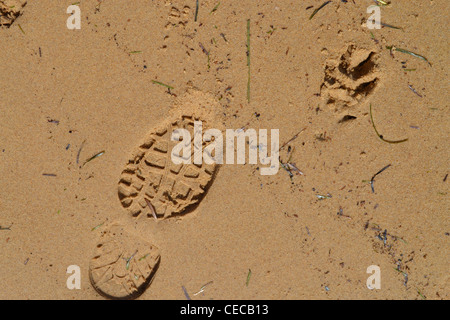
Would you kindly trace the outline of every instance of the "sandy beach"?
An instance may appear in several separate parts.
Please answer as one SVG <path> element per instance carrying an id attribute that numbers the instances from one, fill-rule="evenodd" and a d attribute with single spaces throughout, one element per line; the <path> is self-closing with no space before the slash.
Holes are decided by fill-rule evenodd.
<path id="1" fill-rule="evenodd" d="M 369 29 L 367 9 L 378 1 L 333 1 L 141 0 L 49 1 L 0 0 L 0 299 L 106 299 L 180 300 L 327 299 L 449 299 L 449 143 L 448 21 L 450 9 L 448 1 L 391 0 L 386 6 L 378 0 L 382 28 Z M 172 130 L 183 129 L 192 134 L 192 153 L 195 148 L 195 122 L 226 136 L 226 130 L 268 132 L 270 142 L 275 141 L 271 130 L 279 131 L 279 155 L 272 164 L 278 168 L 275 175 L 261 174 L 267 163 L 251 163 L 249 153 L 263 148 L 247 140 L 246 164 L 179 164 L 171 162 Z M 367 287 L 370 266 L 377 266 L 381 274 L 380 289 Z M 78 266 L 80 288 L 68 289 L 69 266 Z M 76 22 L 76 11 L 67 13 L 70 6 L 80 9 L 80 28 L 70 29 L 68 21 Z M 213 142 L 200 141 L 201 151 Z"/>

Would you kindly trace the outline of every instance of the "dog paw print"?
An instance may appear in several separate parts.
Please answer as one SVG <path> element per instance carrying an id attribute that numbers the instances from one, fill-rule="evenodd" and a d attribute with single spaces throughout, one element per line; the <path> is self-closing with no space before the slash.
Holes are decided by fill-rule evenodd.
<path id="1" fill-rule="evenodd" d="M 3 26 L 9 27 L 18 17 L 22 14 L 23 8 L 27 3 L 27 1 L 23 0 L 0 0 L 0 27 Z"/>
<path id="2" fill-rule="evenodd" d="M 359 48 L 352 44 L 347 47 L 338 57 L 327 60 L 324 72 L 325 73 L 324 80 L 321 87 L 321 95 L 327 102 L 327 104 L 333 105 L 338 109 L 346 107 L 351 107 L 357 104 L 373 92 L 377 85 L 379 80 L 378 63 L 377 65 L 378 55 L 375 51 Z"/>

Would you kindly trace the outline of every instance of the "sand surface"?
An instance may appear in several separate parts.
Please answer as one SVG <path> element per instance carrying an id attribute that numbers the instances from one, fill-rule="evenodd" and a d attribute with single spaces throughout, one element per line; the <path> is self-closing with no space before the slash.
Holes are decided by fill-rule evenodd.
<path id="1" fill-rule="evenodd" d="M 382 8 L 382 22 L 402 29 L 387 27 L 371 31 L 365 26 L 366 10 L 374 1 L 333 1 L 309 18 L 324 1 L 222 1 L 200 0 L 196 22 L 196 0 L 182 1 L 80 1 L 82 30 L 67 30 L 67 8 L 73 1 L 27 1 L 0 1 L 0 66 L 0 299 L 103 299 L 90 283 L 89 268 L 99 238 L 113 221 L 122 221 L 140 237 L 158 248 L 161 261 L 151 285 L 138 299 L 186 299 L 183 286 L 192 299 L 449 299 L 449 184 L 448 46 L 449 1 L 392 0 L 390 5 Z M 281 168 L 276 176 L 261 176 L 260 165 L 221 165 L 205 195 L 191 212 L 156 221 L 151 217 L 138 222 L 123 208 L 118 196 L 118 183 L 126 164 L 145 136 L 171 117 L 173 107 L 197 104 L 185 95 L 191 90 L 207 95 L 217 108 L 217 129 L 280 129 L 280 160 L 290 171 Z M 73 264 L 81 268 L 81 290 L 68 290 L 66 269 Z M 366 285 L 368 266 L 381 267 L 381 290 L 369 290 Z M 247 22 L 250 21 L 250 102 L 248 95 Z M 370 105 L 378 132 L 388 141 L 409 140 L 395 144 L 380 140 L 371 124 Z M 428 61 L 385 47 L 393 46 L 425 56 Z M 370 178 L 390 164 L 376 179 L 371 189 Z M 104 153 L 83 165 L 85 161 L 100 152 Z"/>

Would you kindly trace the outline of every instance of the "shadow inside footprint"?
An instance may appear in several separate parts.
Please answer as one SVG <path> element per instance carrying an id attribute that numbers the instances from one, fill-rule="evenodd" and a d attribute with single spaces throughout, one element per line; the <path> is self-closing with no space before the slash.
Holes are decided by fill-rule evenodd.
<path id="1" fill-rule="evenodd" d="M 324 81 L 321 86 L 321 96 L 324 97 L 329 105 L 334 105 L 337 109 L 354 106 L 367 96 L 372 93 L 378 84 L 379 78 L 377 69 L 378 65 L 377 63 L 378 55 L 375 51 L 359 48 L 351 43 L 337 59 L 330 59 L 326 62 Z"/>
<path id="2" fill-rule="evenodd" d="M 0 27 L 3 26 L 10 27 L 18 17 L 22 14 L 24 6 L 27 4 L 27 0 L 0 0 Z"/>
<path id="3" fill-rule="evenodd" d="M 159 249 L 146 241 L 132 234 L 119 224 L 115 223 L 104 231 L 97 246 L 95 255 L 91 260 L 89 269 L 90 279 L 91 283 L 98 293 L 107 298 L 112 299 L 134 299 L 140 296 L 149 287 L 160 264 L 160 258 Z"/>

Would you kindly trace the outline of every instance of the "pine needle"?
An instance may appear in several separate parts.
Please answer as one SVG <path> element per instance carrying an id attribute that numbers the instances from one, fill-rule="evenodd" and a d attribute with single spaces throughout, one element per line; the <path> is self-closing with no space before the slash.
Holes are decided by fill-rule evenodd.
<path id="1" fill-rule="evenodd" d="M 384 138 L 381 134 L 380 135 L 375 125 L 373 118 L 372 110 L 372 106 L 370 103 L 370 116 L 373 127 L 377 135 L 382 141 L 392 144 L 397 144 L 402 143 L 408 141 L 408 138 L 401 140 L 394 141 L 385 139 Z"/>
<path id="2" fill-rule="evenodd" d="M 412 56 L 420 59 L 426 61 L 431 67 L 432 65 L 427 58 L 423 56 L 410 51 L 405 49 L 397 48 L 393 46 L 387 46 L 386 48 L 392 51 L 394 50 L 403 53 L 408 54 Z"/>
<path id="3" fill-rule="evenodd" d="M 210 13 L 211 14 L 215 12 L 215 10 L 216 12 L 221 3 L 219 2 L 212 10 Z"/>
<path id="4" fill-rule="evenodd" d="M 333 1 L 327 1 L 320 6 L 320 7 L 315 10 L 314 11 L 310 17 L 309 20 L 310 20 L 324 7 L 328 4 L 332 2 Z"/>
<path id="5" fill-rule="evenodd" d="M 252 272 L 250 268 L 247 276 L 246 285 L 248 287 L 250 280 Z"/>
<path id="6" fill-rule="evenodd" d="M 174 89 L 174 88 L 170 86 L 155 80 L 152 80 L 153 83 L 167 88 L 170 89 Z"/>
<path id="7" fill-rule="evenodd" d="M 88 159 L 83 163 L 82 167 L 91 161 L 101 156 L 106 152 L 104 151 L 102 151 L 98 153 Z"/>
<path id="8" fill-rule="evenodd" d="M 197 22 L 199 9 L 199 0 L 196 0 L 196 5 L 195 18 L 195 22 Z"/>
<path id="9" fill-rule="evenodd" d="M 251 88 L 251 63 L 250 46 L 251 42 L 250 23 L 250 19 L 248 19 L 247 22 L 247 56 L 248 76 L 247 93 L 247 97 L 248 103 L 250 103 L 251 95 L 250 96 Z"/>

